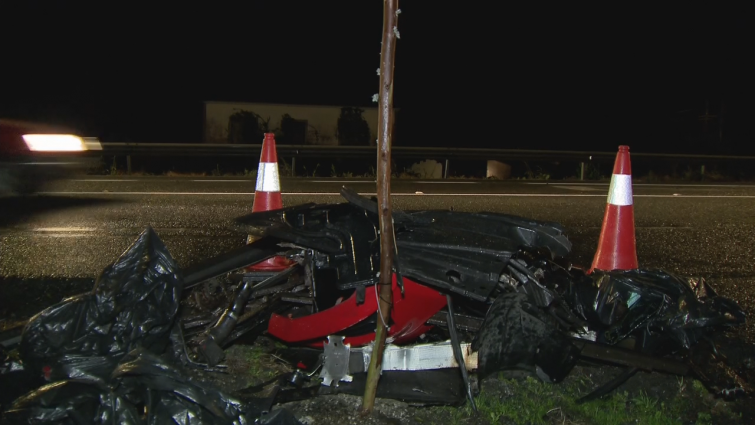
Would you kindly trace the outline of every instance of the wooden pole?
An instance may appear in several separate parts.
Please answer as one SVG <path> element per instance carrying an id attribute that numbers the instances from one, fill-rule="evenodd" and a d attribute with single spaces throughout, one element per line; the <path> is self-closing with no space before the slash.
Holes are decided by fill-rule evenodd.
<path id="1" fill-rule="evenodd" d="M 379 308 L 375 341 L 369 367 L 362 407 L 362 414 L 370 413 L 374 406 L 378 381 L 380 376 L 387 332 L 387 325 L 390 319 L 392 304 L 392 267 L 394 248 L 394 234 L 391 210 L 390 183 L 391 171 L 391 142 L 393 126 L 393 84 L 395 51 L 398 34 L 397 25 L 398 11 L 398 0 L 384 0 L 383 26 L 380 71 L 378 133 L 377 182 L 377 194 L 379 210 L 380 244 L 381 250 L 380 273 L 378 285 L 379 298 L 378 303 Z"/>

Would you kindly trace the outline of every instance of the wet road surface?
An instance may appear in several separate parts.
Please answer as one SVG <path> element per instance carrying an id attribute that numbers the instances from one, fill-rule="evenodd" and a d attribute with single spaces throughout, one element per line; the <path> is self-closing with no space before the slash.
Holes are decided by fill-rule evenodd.
<path id="1" fill-rule="evenodd" d="M 244 244 L 245 232 L 233 223 L 233 218 L 249 213 L 253 201 L 254 181 L 247 179 L 197 178 L 116 178 L 98 177 L 57 182 L 37 196 L 24 199 L 0 199 L 0 319 L 10 314 L 26 316 L 67 296 L 89 289 L 93 280 L 103 268 L 118 257 L 148 224 L 155 229 L 179 264 L 186 266 Z M 659 268 L 686 275 L 704 276 L 721 294 L 739 301 L 751 315 L 755 310 L 755 185 L 634 185 L 634 195 L 638 257 L 642 268 Z M 562 223 L 574 245 L 572 259 L 576 264 L 589 265 L 597 243 L 608 187 L 607 183 L 428 181 L 395 180 L 392 184 L 395 208 L 403 210 L 436 209 L 500 212 Z M 364 194 L 375 194 L 374 181 L 282 179 L 283 203 L 288 206 L 309 202 L 343 202 L 337 191 L 345 184 Z M 755 339 L 755 327 L 747 325 L 747 339 Z"/>

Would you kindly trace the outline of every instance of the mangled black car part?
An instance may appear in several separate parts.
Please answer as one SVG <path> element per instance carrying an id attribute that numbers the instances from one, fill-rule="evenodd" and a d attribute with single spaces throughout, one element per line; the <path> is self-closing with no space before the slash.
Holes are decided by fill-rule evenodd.
<path id="1" fill-rule="evenodd" d="M 397 253 L 396 273 L 478 302 L 488 302 L 497 285 L 503 267 L 521 246 L 544 249 L 556 256 L 565 256 L 571 251 L 571 245 L 559 224 L 534 220 L 498 213 L 473 213 L 446 211 L 420 211 L 416 212 L 393 212 Z M 378 220 L 376 203 L 344 187 L 340 193 L 349 202 L 338 204 L 306 204 L 274 211 L 255 213 L 236 219 L 249 233 L 278 240 L 291 246 L 313 250 L 315 254 L 315 272 L 320 275 L 328 274 L 334 276 L 338 290 L 356 289 L 358 294 L 364 292 L 364 287 L 374 285 L 379 267 Z"/>
<path id="2" fill-rule="evenodd" d="M 728 368 L 723 362 L 702 364 L 690 355 L 699 344 L 708 345 L 709 338 L 726 329 L 744 323 L 746 315 L 738 304 L 719 295 L 701 279 L 686 279 L 660 270 L 594 271 L 591 275 L 578 268 L 566 268 L 537 253 L 524 250 L 518 258 L 526 258 L 526 272 L 512 273 L 507 279 L 508 291 L 498 297 L 489 310 L 473 344 L 473 349 L 479 350 L 480 365 L 479 372 L 484 375 L 499 369 L 518 368 L 529 369 L 545 379 L 556 382 L 562 379 L 586 346 L 566 336 L 588 339 L 607 346 L 628 345 L 641 354 L 656 356 L 673 356 L 688 364 L 703 382 L 717 394 L 723 396 L 753 392 L 746 373 L 729 373 L 729 384 L 713 383 L 706 376 L 722 376 L 713 369 Z M 607 385 L 616 387 L 638 370 L 647 368 L 635 363 L 621 379 Z M 682 371 L 686 369 L 656 363 L 657 367 L 672 371 Z M 551 300 L 544 306 L 542 300 Z"/>

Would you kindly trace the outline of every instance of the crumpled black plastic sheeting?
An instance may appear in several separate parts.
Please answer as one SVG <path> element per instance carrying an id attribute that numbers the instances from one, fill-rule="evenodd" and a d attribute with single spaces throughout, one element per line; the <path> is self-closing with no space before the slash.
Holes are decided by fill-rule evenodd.
<path id="1" fill-rule="evenodd" d="M 115 262 L 105 268 L 97 280 L 92 292 L 67 299 L 40 312 L 30 320 L 23 332 L 19 351 L 27 368 L 45 374 L 49 380 L 90 376 L 106 379 L 123 356 L 139 346 L 159 353 L 165 349 L 169 341 L 168 335 L 174 324 L 181 298 L 182 284 L 179 268 L 154 230 L 148 227 L 138 238 Z"/>
<path id="2" fill-rule="evenodd" d="M 155 424 L 173 423 L 182 425 L 251 424 L 258 418 L 260 424 L 283 425 L 300 423 L 287 411 L 265 415 L 259 410 L 207 385 L 193 380 L 161 358 L 139 348 L 116 368 L 109 383 L 105 386 L 99 381 L 66 380 L 49 384 L 18 400 L 6 413 L 6 418 L 13 423 L 65 423 L 78 425 L 91 424 Z"/>
<path id="3" fill-rule="evenodd" d="M 588 276 L 580 272 L 574 274 L 576 278 L 565 296 L 575 312 L 584 318 L 595 328 L 600 331 L 604 343 L 615 344 L 637 331 L 643 329 L 666 336 L 685 348 L 690 348 L 703 336 L 714 328 L 744 324 L 746 315 L 740 306 L 732 300 L 718 295 L 702 278 L 684 278 L 664 271 L 637 269 L 633 270 L 604 272 L 597 270 Z"/>
<path id="4" fill-rule="evenodd" d="M 172 343 L 172 355 L 183 351 L 179 325 L 176 320 L 183 284 L 179 268 L 154 230 L 147 228 L 121 257 L 102 272 L 92 292 L 68 299 L 41 312 L 30 320 L 23 332 L 19 352 L 26 373 L 32 376 L 42 376 L 51 382 L 17 399 L 5 413 L 4 419 L 13 423 L 96 424 L 237 424 L 254 423 L 284 425 L 300 423 L 287 411 L 267 415 L 203 383 L 193 381 L 163 357 L 158 357 Z"/>
<path id="5" fill-rule="evenodd" d="M 140 424 L 140 414 L 132 403 L 113 393 L 111 389 L 100 381 L 94 380 L 64 380 L 48 384 L 16 400 L 9 410 L 4 413 L 3 420 L 11 424 L 27 424 L 31 423 L 48 424 L 119 424 L 123 423 L 134 424 Z"/>

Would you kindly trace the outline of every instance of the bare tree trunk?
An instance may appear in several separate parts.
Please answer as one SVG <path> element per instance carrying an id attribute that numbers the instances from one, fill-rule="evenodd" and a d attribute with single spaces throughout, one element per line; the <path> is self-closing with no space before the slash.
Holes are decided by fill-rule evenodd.
<path id="1" fill-rule="evenodd" d="M 391 208 L 390 186 L 391 168 L 391 142 L 393 127 L 393 82 L 396 41 L 398 34 L 397 26 L 398 8 L 398 0 L 384 0 L 383 30 L 382 39 L 379 96 L 377 186 L 377 192 L 379 211 L 381 258 L 380 265 L 377 331 L 368 373 L 362 407 L 363 415 L 373 410 L 378 381 L 380 376 L 387 332 L 387 325 L 390 319 L 392 304 L 392 268 L 394 249 L 394 235 Z"/>

